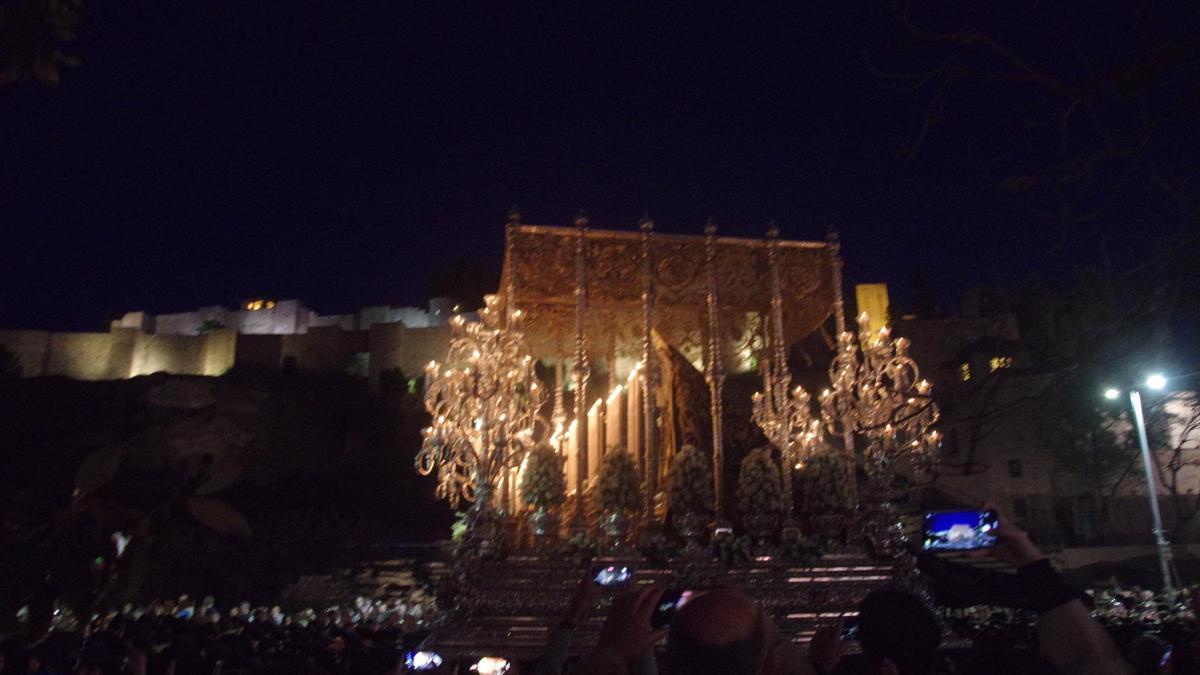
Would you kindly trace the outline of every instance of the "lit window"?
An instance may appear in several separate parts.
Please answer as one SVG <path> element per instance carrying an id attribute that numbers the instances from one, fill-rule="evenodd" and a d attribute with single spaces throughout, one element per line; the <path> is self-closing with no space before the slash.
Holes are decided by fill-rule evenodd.
<path id="1" fill-rule="evenodd" d="M 965 382 L 971 380 L 971 369 L 969 363 L 963 362 L 959 367 L 959 376 L 961 381 Z"/>
<path id="2" fill-rule="evenodd" d="M 272 300 L 255 299 L 245 302 L 245 309 L 248 311 L 256 311 L 266 309 L 272 309 L 276 307 L 276 302 Z"/>
<path id="3" fill-rule="evenodd" d="M 1000 356 L 998 357 L 992 357 L 989 361 L 989 366 L 991 371 L 995 371 L 1004 368 L 1010 368 L 1013 364 L 1013 358 L 1010 356 Z"/>

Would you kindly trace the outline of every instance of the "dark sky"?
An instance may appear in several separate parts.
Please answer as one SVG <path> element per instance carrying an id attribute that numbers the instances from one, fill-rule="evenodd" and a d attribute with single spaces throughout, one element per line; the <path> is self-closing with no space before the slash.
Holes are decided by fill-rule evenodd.
<path id="1" fill-rule="evenodd" d="M 630 228 L 647 211 L 665 232 L 697 232 L 711 215 L 724 233 L 759 236 L 773 218 L 790 238 L 820 238 L 831 223 L 841 228 L 849 281 L 889 281 L 903 301 L 915 265 L 928 265 L 947 304 L 970 282 L 1008 280 L 1088 262 L 1096 250 L 1094 233 L 1121 224 L 1153 229 L 1159 212 L 1136 204 L 1090 229 L 1072 229 L 1067 238 L 996 185 L 1013 171 L 1041 161 L 1045 138 L 1029 131 L 1018 112 L 1031 105 L 1023 92 L 986 83 L 960 87 L 914 158 L 897 151 L 915 136 L 929 96 L 894 91 L 865 65 L 865 51 L 892 67 L 913 55 L 883 9 L 871 3 L 796 3 L 777 11 L 738 6 L 670 12 L 639 3 L 550 10 L 489 3 L 330 2 L 86 2 L 81 38 L 68 49 L 85 61 L 53 89 L 27 82 L 0 89 L 0 328 L 96 329 L 126 310 L 178 311 L 260 295 L 300 298 L 319 312 L 332 313 L 374 303 L 423 304 L 429 272 L 449 259 L 470 255 L 498 268 L 506 209 L 516 203 L 528 222 L 566 224 L 581 207 L 598 227 Z M 1031 48 L 1053 50 L 1055 38 L 1033 37 Z M 1194 145 L 1179 147 L 1180 156 L 1195 159 Z M 1099 33 L 1086 50 L 1110 38 Z"/>

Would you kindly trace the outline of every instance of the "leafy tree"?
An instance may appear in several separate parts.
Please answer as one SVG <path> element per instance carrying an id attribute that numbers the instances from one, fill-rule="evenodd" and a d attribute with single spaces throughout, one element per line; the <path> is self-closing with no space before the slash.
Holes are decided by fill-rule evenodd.
<path id="1" fill-rule="evenodd" d="M 0 4 L 0 85 L 32 79 L 36 79 L 46 85 L 56 85 L 61 80 L 60 68 L 64 66 L 72 67 L 80 64 L 79 58 L 62 52 L 65 43 L 75 40 L 81 19 L 81 0 L 11 0 Z"/>

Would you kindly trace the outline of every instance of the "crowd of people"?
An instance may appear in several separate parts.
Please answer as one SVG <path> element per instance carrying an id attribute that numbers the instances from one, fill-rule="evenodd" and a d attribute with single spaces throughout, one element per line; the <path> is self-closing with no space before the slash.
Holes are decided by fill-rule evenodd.
<path id="1" fill-rule="evenodd" d="M 286 613 L 279 607 L 252 607 L 247 602 L 220 612 L 211 596 L 197 602 L 186 595 L 176 600 L 159 601 L 94 618 L 87 626 L 71 626 L 72 620 L 63 620 L 47 635 L 35 640 L 19 635 L 0 642 L 0 675 L 21 674 L 67 675 L 237 675 L 250 673 L 368 675 L 403 672 L 402 656 L 427 636 L 431 599 L 421 594 L 386 602 L 359 597 L 348 605 Z"/>
<path id="2" fill-rule="evenodd" d="M 581 583 L 539 660 L 493 672 L 515 675 L 523 669 L 536 675 L 708 675 L 987 675 L 1071 673 L 1085 675 L 1172 673 L 1200 673 L 1200 648 L 1195 619 L 1200 606 L 1200 593 L 1189 598 L 1195 605 L 1182 611 L 1160 607 L 1161 597 L 1141 592 L 1106 591 L 1088 596 L 1068 586 L 1024 532 L 1002 520 L 994 553 L 1013 566 L 1024 596 L 1034 599 L 1028 610 L 1033 623 L 1028 635 L 977 633 L 970 647 L 943 644 L 945 617 L 936 616 L 919 597 L 898 589 L 873 590 L 858 607 L 856 640 L 860 649 L 850 654 L 843 625 L 827 625 L 817 632 L 807 650 L 781 637 L 770 616 L 746 594 L 732 587 L 695 593 L 665 625 L 653 621 L 665 590 L 656 586 L 638 586 L 613 601 L 595 647 L 573 662 L 569 659 L 576 630 L 592 611 L 599 591 L 588 579 Z M 403 655 L 417 648 L 428 633 L 428 597 L 386 603 L 360 598 L 348 606 L 286 614 L 281 609 L 241 605 L 219 613 L 211 597 L 198 602 L 186 597 L 98 617 L 80 631 L 58 630 L 35 642 L 11 637 L 0 645 L 0 675 L 39 673 L 93 675 L 235 675 L 243 673 L 295 673 L 303 675 L 389 675 L 407 672 Z M 1158 618 L 1158 623 L 1099 621 L 1114 615 L 1134 619 Z M 1129 612 L 1112 610 L 1117 605 L 1134 608 Z"/>
<path id="3" fill-rule="evenodd" d="M 1016 580 L 1035 618 L 1033 631 L 1027 640 L 979 635 L 970 647 L 943 647 L 943 624 L 919 597 L 901 590 L 879 590 L 869 593 L 858 608 L 857 640 L 862 652 L 848 655 L 841 625 L 823 626 L 814 636 L 807 653 L 781 638 L 770 617 L 751 598 L 736 589 L 715 589 L 700 595 L 678 610 L 668 627 L 656 627 L 651 621 L 664 590 L 644 586 L 616 601 L 605 621 L 597 646 L 569 668 L 564 659 L 582 603 L 576 601 L 554 634 L 534 675 L 557 675 L 565 670 L 573 675 L 655 675 L 661 670 L 671 674 L 712 675 L 736 673 L 746 675 L 992 675 L 1073 673 L 1080 675 L 1200 673 L 1194 608 L 1189 623 L 1172 622 L 1177 632 L 1123 634 L 1104 625 L 1092 613 L 1089 596 L 1068 586 L 1025 532 L 1002 520 L 996 531 L 999 540 L 993 553 L 1016 568 Z M 665 658 L 657 659 L 653 646 L 665 639 Z M 1124 625 L 1133 628 L 1144 625 L 1132 622 Z"/>

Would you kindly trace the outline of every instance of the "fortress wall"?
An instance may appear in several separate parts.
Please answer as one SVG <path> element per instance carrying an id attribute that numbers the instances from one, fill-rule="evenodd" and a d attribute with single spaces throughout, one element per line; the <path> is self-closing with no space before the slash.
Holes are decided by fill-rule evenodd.
<path id="1" fill-rule="evenodd" d="M 358 331 L 343 331 L 337 326 L 310 327 L 307 333 L 282 336 L 282 345 L 281 354 L 284 361 L 293 360 L 298 369 L 307 372 L 344 372 L 355 353 L 368 351 L 368 343 L 365 333 Z"/>
<path id="2" fill-rule="evenodd" d="M 58 375 L 83 380 L 121 379 L 158 372 L 192 375 L 221 375 L 235 364 L 279 369 L 290 358 L 298 369 L 309 372 L 344 372 L 355 354 L 369 353 L 369 376 L 376 384 L 382 371 L 398 368 L 408 377 L 420 377 L 428 361 L 445 359 L 450 331 L 448 326 L 410 329 L 398 324 L 377 324 L 368 331 L 345 331 L 337 326 L 313 327 L 307 333 L 291 335 L 245 335 L 225 328 L 200 335 L 147 335 L 136 328 L 115 326 L 109 333 L 52 333 L 44 331 L 0 331 L 0 344 L 16 356 L 24 377 Z"/>
<path id="3" fill-rule="evenodd" d="M 264 335 L 236 334 L 235 347 L 235 366 L 240 367 L 275 369 L 279 368 L 282 362 L 282 335 Z"/>
<path id="4" fill-rule="evenodd" d="M 370 354 L 369 375 L 372 383 L 378 383 L 380 375 L 385 371 L 398 368 L 408 377 L 413 378 L 422 376 L 426 365 L 432 360 L 444 360 L 449 344 L 450 326 L 442 326 L 409 329 L 400 324 L 375 324 L 369 332 L 369 344 Z"/>
<path id="5" fill-rule="evenodd" d="M 403 351 L 400 355 L 399 367 L 410 377 L 418 377 L 423 375 L 425 366 L 432 360 L 442 361 L 446 358 L 451 333 L 449 325 L 424 328 L 408 329 L 407 334 L 407 342 Z"/>
<path id="6" fill-rule="evenodd" d="M 43 375 L 58 375 L 83 380 L 123 379 L 130 376 L 130 362 L 138 331 L 130 329 L 121 329 L 108 333 L 50 333 Z"/>
<path id="7" fill-rule="evenodd" d="M 43 368 L 49 345 L 51 333 L 47 331 L 19 330 L 0 330 L 0 345 L 15 356 L 23 377 L 36 377 L 43 374 Z"/>
<path id="8" fill-rule="evenodd" d="M 209 336 L 155 335 L 139 334 L 128 376 L 135 376 L 161 372 L 195 375 L 206 374 L 204 370 L 206 359 L 205 354 Z"/>
<path id="9" fill-rule="evenodd" d="M 296 300 L 284 300 L 278 302 L 275 307 L 256 310 L 240 310 L 232 313 L 228 326 L 237 329 L 239 333 L 258 334 L 290 334 L 304 331 L 307 327 L 307 310 Z"/>
<path id="10" fill-rule="evenodd" d="M 208 332 L 205 336 L 203 363 L 201 375 L 220 376 L 233 367 L 236 357 L 237 335 L 234 331 L 227 329 Z"/>

